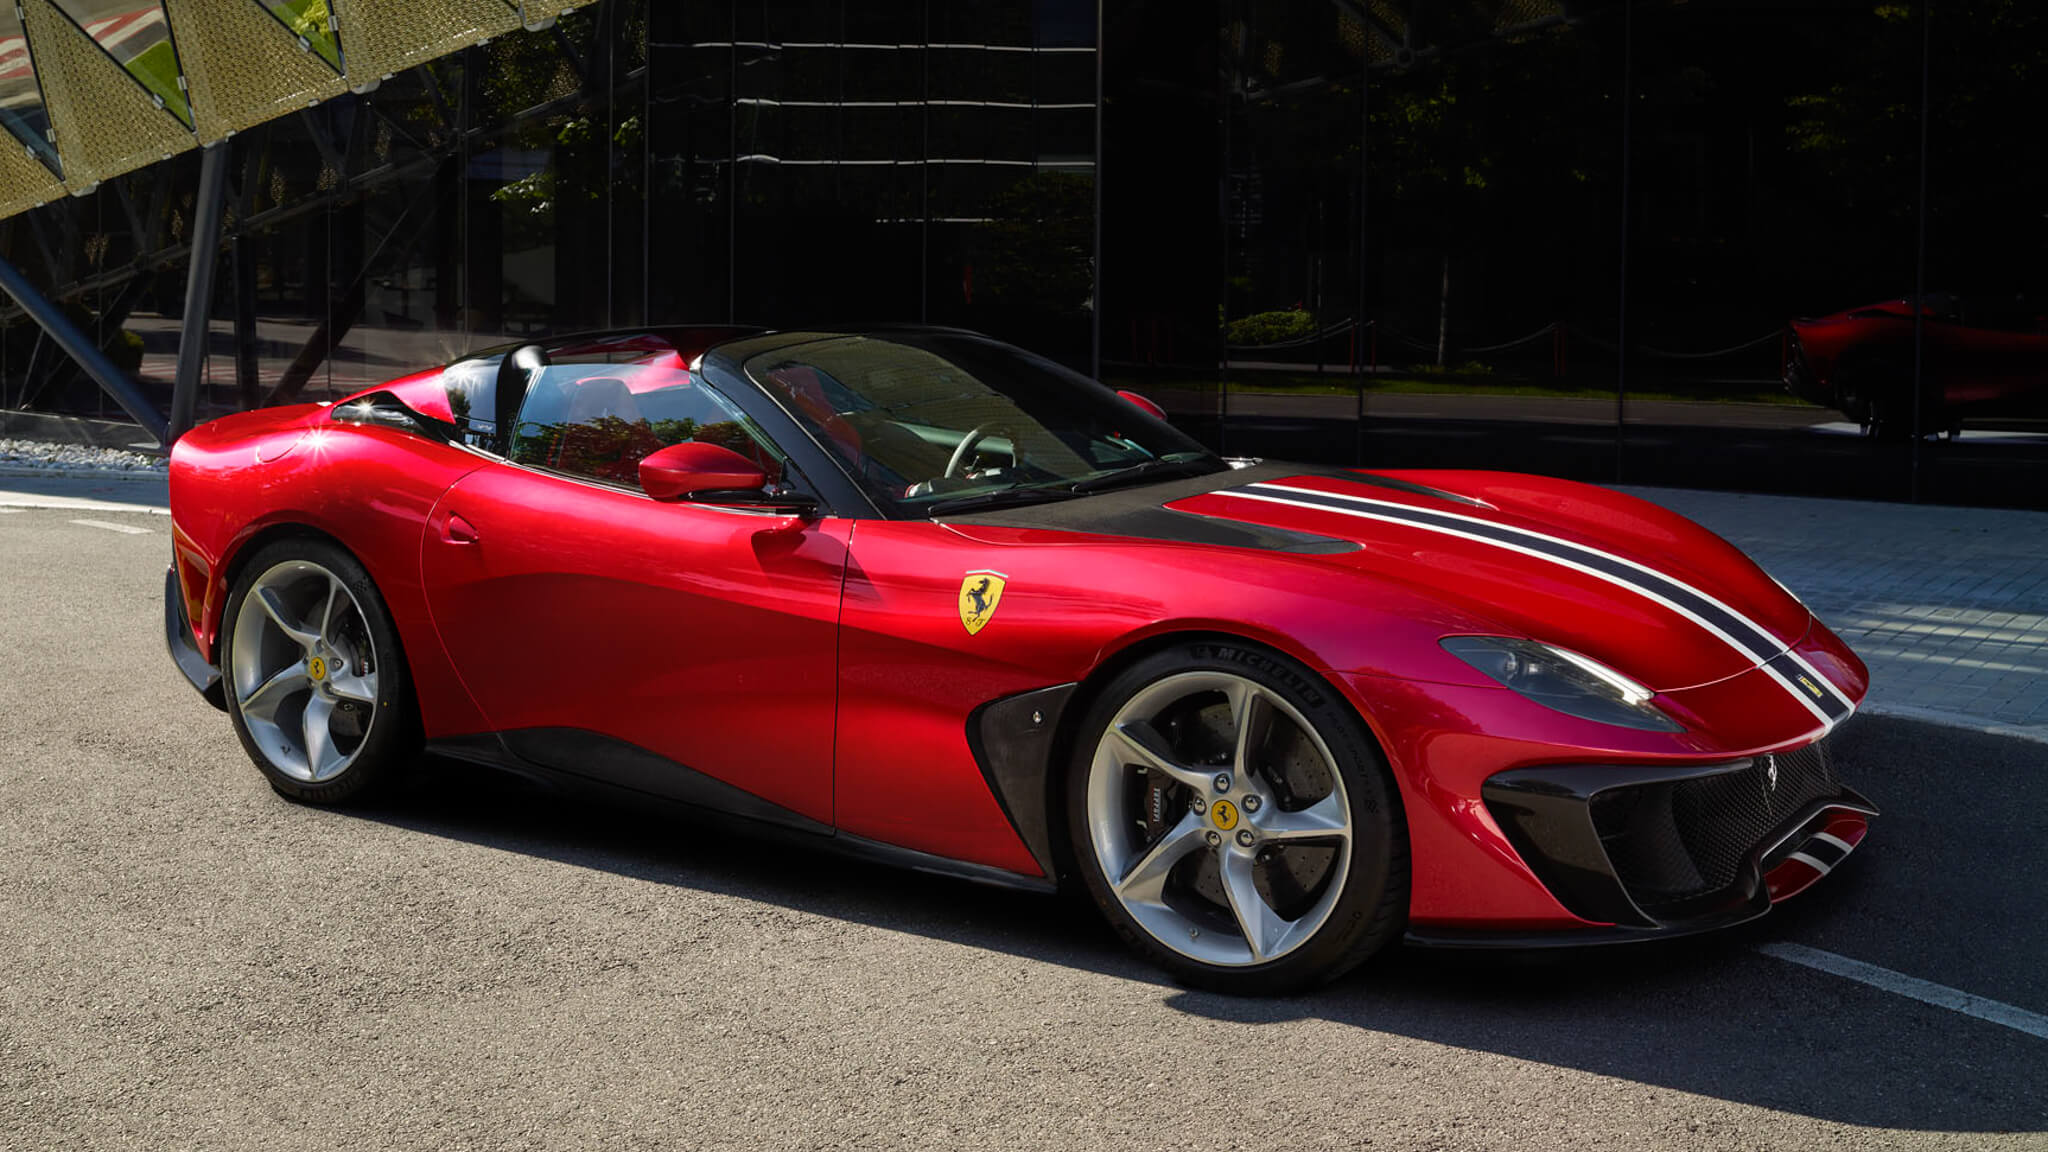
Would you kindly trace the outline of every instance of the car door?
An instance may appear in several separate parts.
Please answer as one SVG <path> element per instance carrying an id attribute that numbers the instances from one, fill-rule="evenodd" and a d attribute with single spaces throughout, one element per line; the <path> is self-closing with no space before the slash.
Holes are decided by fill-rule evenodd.
<path id="1" fill-rule="evenodd" d="M 513 752 L 544 766 L 791 825 L 831 824 L 837 618 L 851 522 L 652 500 L 630 480 L 636 460 L 666 442 L 692 438 L 752 448 L 765 464 L 781 466 L 757 430 L 699 380 L 637 392 L 630 368 L 548 368 L 529 391 L 507 461 L 483 466 L 452 487 L 432 513 L 423 547 L 423 574 L 440 636 L 476 703 Z"/>

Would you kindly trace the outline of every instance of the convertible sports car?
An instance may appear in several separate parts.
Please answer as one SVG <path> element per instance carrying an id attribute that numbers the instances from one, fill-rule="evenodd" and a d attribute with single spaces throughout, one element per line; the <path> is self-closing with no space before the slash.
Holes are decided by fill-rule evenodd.
<path id="1" fill-rule="evenodd" d="M 986 337 L 929 328 L 775 332 L 671 329 L 497 348 L 338 402 L 231 415 L 184 436 L 171 455 L 175 561 L 166 581 L 166 635 L 181 672 L 220 708 L 274 789 L 310 804 L 348 801 L 417 763 L 419 748 L 528 774 L 650 793 L 910 867 L 1031 889 L 1078 881 L 1130 944 L 1185 981 L 1237 992 L 1282 992 L 1332 978 L 1398 938 L 1438 945 L 1577 943 L 1662 937 L 1745 921 L 1818 880 L 1859 845 L 1875 809 L 1837 779 L 1825 738 L 1865 693 L 1864 665 L 1797 600 L 1733 547 L 1674 513 L 1594 486 L 1503 473 L 1355 471 L 1218 458 L 1168 425 L 1150 405 Z"/>

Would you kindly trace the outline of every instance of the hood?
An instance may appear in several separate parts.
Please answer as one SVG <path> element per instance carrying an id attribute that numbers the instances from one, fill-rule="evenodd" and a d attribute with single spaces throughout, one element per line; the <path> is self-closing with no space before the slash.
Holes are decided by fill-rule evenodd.
<path id="1" fill-rule="evenodd" d="M 1748 671 L 1801 641 L 1810 626 L 1809 611 L 1736 548 L 1683 517 L 1645 501 L 1590 485 L 1518 474 L 1444 471 L 1360 473 L 1299 470 L 1279 476 L 1269 467 L 1241 474 L 1242 481 L 1164 503 L 1170 511 L 1257 529 L 1276 530 L 1342 541 L 1354 548 L 1328 551 L 1319 559 L 1421 591 L 1513 634 L 1581 652 L 1663 693 L 1708 684 Z"/>

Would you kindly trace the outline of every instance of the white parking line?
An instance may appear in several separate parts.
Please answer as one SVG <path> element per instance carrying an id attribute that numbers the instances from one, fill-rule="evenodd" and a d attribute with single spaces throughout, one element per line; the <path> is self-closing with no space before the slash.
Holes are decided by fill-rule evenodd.
<path id="1" fill-rule="evenodd" d="M 2048 1041 L 2048 1018 L 2021 1008 L 1821 950 L 1790 942 L 1770 942 L 1757 945 L 1757 951 L 1778 959 L 1822 971 L 1929 1004 L 2020 1031 Z"/>
<path id="2" fill-rule="evenodd" d="M 153 534 L 151 529 L 91 519 L 73 519 L 70 523 L 119 533 L 135 535 L 144 534 Z"/>

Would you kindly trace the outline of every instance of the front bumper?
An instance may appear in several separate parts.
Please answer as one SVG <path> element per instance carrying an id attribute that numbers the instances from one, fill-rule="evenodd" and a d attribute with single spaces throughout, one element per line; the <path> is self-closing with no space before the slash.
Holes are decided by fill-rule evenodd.
<path id="1" fill-rule="evenodd" d="M 1837 399 L 1831 388 L 1827 387 L 1813 370 L 1806 357 L 1802 342 L 1795 336 L 1792 341 L 1783 373 L 1783 382 L 1788 392 L 1797 399 L 1823 407 L 1834 408 Z"/>
<path id="2" fill-rule="evenodd" d="M 1425 931 L 1417 934 L 1418 943 L 1479 945 L 1573 944 L 1671 936 L 1721 928 L 1755 918 L 1826 874 L 1860 844 L 1875 806 L 1837 780 L 1824 742 L 1791 751 L 1701 766 L 1619 772 L 1610 765 L 1556 765 L 1509 770 L 1488 778 L 1481 791 L 1487 809 L 1524 862 L 1564 908 L 1589 924 L 1585 928 L 1507 936 Z"/>
<path id="3" fill-rule="evenodd" d="M 201 695 L 216 707 L 226 710 L 224 690 L 218 668 L 206 660 L 196 645 L 179 582 L 177 569 L 175 565 L 167 568 L 164 597 L 165 638 L 168 650 L 179 671 Z"/>

